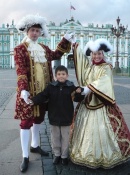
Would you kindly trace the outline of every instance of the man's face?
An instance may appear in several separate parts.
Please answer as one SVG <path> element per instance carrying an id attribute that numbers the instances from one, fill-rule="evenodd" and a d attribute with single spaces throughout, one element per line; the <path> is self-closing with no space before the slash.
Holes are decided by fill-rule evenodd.
<path id="1" fill-rule="evenodd" d="M 65 82 L 67 80 L 68 76 L 68 74 L 64 71 L 57 71 L 56 76 L 55 74 L 56 79 L 60 82 Z"/>
<path id="2" fill-rule="evenodd" d="M 36 41 L 41 34 L 41 28 L 32 27 L 28 30 L 27 34 L 28 36 L 32 41 Z"/>

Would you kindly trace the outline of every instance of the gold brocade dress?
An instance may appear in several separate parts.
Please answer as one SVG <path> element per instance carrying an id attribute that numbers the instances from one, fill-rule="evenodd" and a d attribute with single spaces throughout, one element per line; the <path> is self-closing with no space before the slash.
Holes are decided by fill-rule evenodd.
<path id="1" fill-rule="evenodd" d="M 75 67 L 76 71 L 77 79 L 80 86 L 87 86 L 90 88 L 91 92 L 81 103 L 78 109 L 75 120 L 74 127 L 70 144 L 70 157 L 72 161 L 77 164 L 89 167 L 96 168 L 100 167 L 107 168 L 111 168 L 129 159 L 130 157 L 130 133 L 126 124 L 123 116 L 121 112 L 115 102 L 113 86 L 112 72 L 111 67 L 108 63 L 104 63 L 99 65 L 94 65 L 90 66 L 88 59 L 84 56 L 81 50 L 76 46 L 74 50 Z"/>

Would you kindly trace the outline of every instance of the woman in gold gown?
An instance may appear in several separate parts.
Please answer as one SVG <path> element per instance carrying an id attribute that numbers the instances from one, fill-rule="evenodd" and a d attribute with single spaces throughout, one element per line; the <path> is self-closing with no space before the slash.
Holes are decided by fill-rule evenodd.
<path id="1" fill-rule="evenodd" d="M 123 116 L 121 112 L 116 104 L 114 93 L 113 85 L 112 66 L 104 60 L 104 52 L 108 52 L 112 50 L 111 44 L 107 40 L 103 39 L 99 39 L 95 41 L 89 41 L 85 47 L 84 53 L 76 43 L 74 49 L 74 55 L 75 69 L 78 82 L 80 86 L 84 87 L 84 92 L 85 96 L 84 100 L 80 104 L 77 110 L 72 136 L 70 146 L 70 159 L 76 164 L 94 168 L 102 167 L 105 168 L 111 168 L 126 161 L 130 158 L 130 133 Z M 91 56 L 91 64 L 87 56 Z"/>

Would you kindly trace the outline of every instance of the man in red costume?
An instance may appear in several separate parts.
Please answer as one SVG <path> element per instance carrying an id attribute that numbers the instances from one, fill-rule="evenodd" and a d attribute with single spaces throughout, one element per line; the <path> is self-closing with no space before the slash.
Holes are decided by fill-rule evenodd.
<path id="1" fill-rule="evenodd" d="M 38 15 L 27 15 L 19 21 L 17 28 L 21 31 L 26 32 L 26 35 L 21 44 L 14 48 L 14 56 L 18 81 L 17 82 L 18 87 L 17 90 L 16 106 L 15 113 L 15 119 L 21 119 L 20 128 L 21 126 L 20 134 L 22 151 L 23 159 L 22 163 L 20 167 L 21 172 L 25 172 L 28 168 L 29 158 L 29 153 L 28 149 L 30 133 L 30 129 L 31 127 L 32 137 L 30 151 L 34 153 L 38 153 L 41 155 L 48 156 L 49 153 L 41 149 L 39 145 L 39 133 L 40 125 L 44 120 L 46 105 L 42 106 L 35 106 L 35 107 L 28 105 L 27 99 L 29 96 L 33 96 L 44 90 L 44 89 L 53 78 L 51 63 L 52 60 L 60 59 L 64 53 L 69 52 L 71 43 L 70 44 L 71 38 L 71 34 L 66 34 L 58 45 L 55 51 L 50 50 L 49 47 L 43 44 L 37 43 L 38 37 L 42 36 L 46 37 L 47 33 L 46 22 L 44 18 Z"/>

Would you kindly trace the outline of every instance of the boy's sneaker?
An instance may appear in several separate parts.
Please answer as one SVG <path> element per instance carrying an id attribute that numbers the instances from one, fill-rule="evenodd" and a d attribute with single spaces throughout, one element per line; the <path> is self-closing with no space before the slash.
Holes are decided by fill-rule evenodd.
<path id="1" fill-rule="evenodd" d="M 53 160 L 53 164 L 56 165 L 60 162 L 61 157 L 59 156 L 55 156 Z"/>
<path id="2" fill-rule="evenodd" d="M 62 165 L 68 165 L 68 158 L 62 158 Z"/>

